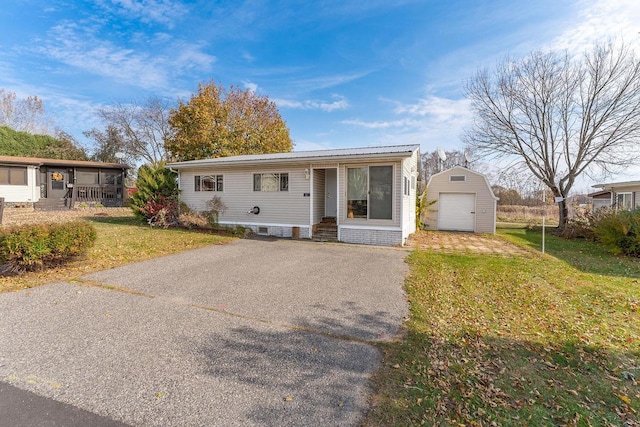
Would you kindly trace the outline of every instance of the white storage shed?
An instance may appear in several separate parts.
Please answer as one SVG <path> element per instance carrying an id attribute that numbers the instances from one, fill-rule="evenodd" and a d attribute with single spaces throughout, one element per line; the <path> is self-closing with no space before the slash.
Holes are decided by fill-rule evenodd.
<path id="1" fill-rule="evenodd" d="M 496 227 L 496 208 L 498 199 L 494 194 L 485 175 L 470 170 L 461 166 L 456 166 L 431 176 L 427 185 L 427 203 L 434 202 L 427 208 L 429 212 L 425 222 L 429 229 L 438 230 L 475 232 L 476 233 L 495 233 Z"/>

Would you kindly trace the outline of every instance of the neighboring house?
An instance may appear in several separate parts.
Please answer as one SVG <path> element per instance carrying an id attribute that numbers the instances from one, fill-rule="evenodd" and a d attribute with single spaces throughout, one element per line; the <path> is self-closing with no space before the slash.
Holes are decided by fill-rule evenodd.
<path id="1" fill-rule="evenodd" d="M 125 193 L 124 180 L 128 167 L 121 164 L 40 158 L 5 156 L 0 156 L 0 197 L 4 198 L 6 203 L 17 205 L 31 205 L 38 209 L 60 209 L 69 208 L 79 203 L 95 204 L 99 203 L 105 206 L 123 206 Z"/>
<path id="2" fill-rule="evenodd" d="M 419 154 L 419 145 L 396 146 L 327 150 L 238 156 L 171 163 L 166 166 L 178 173 L 181 198 L 189 207 L 197 211 L 207 211 L 206 202 L 217 196 L 226 204 L 227 210 L 220 215 L 219 222 L 223 225 L 248 227 L 258 234 L 278 236 L 323 239 L 354 243 L 392 246 L 405 244 L 408 236 L 416 230 L 415 209 Z"/>
<path id="3" fill-rule="evenodd" d="M 496 209 L 498 199 L 494 194 L 485 175 L 470 170 L 461 166 L 456 166 L 431 176 L 427 185 L 427 202 L 429 214 L 425 221 L 428 228 L 436 230 L 463 231 L 479 233 L 495 233 L 496 227 Z"/>
<path id="4" fill-rule="evenodd" d="M 592 198 L 594 211 L 600 208 L 631 209 L 640 208 L 640 181 L 629 181 L 623 182 L 592 185 L 595 188 L 599 188 L 602 190 L 587 195 Z"/>

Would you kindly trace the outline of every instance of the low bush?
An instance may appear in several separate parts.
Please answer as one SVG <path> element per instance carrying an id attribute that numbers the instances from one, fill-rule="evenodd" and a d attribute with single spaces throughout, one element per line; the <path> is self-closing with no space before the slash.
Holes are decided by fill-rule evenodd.
<path id="1" fill-rule="evenodd" d="M 69 223 L 55 224 L 34 224 L 4 229 L 0 230 L 0 262 L 6 265 L 8 271 L 17 273 L 38 270 L 42 268 L 64 262 L 74 257 L 84 254 L 93 244 L 96 238 L 96 231 L 93 226 L 83 221 L 74 221 Z"/>
<path id="2" fill-rule="evenodd" d="M 176 199 L 163 196 L 158 196 L 157 198 L 148 200 L 138 211 L 146 220 L 149 225 L 167 228 L 171 226 L 175 226 L 179 224 L 179 204 Z"/>
<path id="3" fill-rule="evenodd" d="M 222 200 L 219 196 L 215 196 L 206 203 L 208 210 L 203 213 L 207 220 L 209 225 L 214 227 L 218 226 L 218 220 L 220 215 L 225 213 L 228 208 L 226 204 Z"/>
<path id="4" fill-rule="evenodd" d="M 199 213 L 188 210 L 189 211 L 181 211 L 179 218 L 179 222 L 181 226 L 188 228 L 205 228 L 208 224 L 208 219 Z"/>
<path id="5" fill-rule="evenodd" d="M 603 214 L 595 226 L 594 232 L 599 242 L 609 247 L 613 253 L 640 257 L 640 209 L 630 211 L 626 210 L 613 211 Z"/>

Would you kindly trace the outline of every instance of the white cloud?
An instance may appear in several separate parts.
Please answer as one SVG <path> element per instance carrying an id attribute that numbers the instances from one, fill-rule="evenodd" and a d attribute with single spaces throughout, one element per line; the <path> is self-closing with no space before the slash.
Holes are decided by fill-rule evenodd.
<path id="1" fill-rule="evenodd" d="M 251 63 L 255 60 L 255 57 L 248 52 L 243 52 L 242 54 L 242 58 L 248 62 Z"/>
<path id="2" fill-rule="evenodd" d="M 274 99 L 274 101 L 279 108 L 286 108 L 306 110 L 321 110 L 327 112 L 331 112 L 335 110 L 344 110 L 348 108 L 349 104 L 347 100 L 343 95 L 333 94 L 334 101 L 305 100 L 301 101 L 284 99 Z"/>
<path id="3" fill-rule="evenodd" d="M 255 83 L 248 81 L 242 81 L 244 88 L 248 90 L 253 93 L 257 93 L 259 86 Z"/>
<path id="4" fill-rule="evenodd" d="M 342 120 L 341 123 L 343 124 L 350 125 L 363 128 L 370 129 L 378 129 L 401 128 L 413 128 L 420 127 L 422 123 L 420 121 L 412 119 L 403 119 L 388 121 L 365 121 L 358 119 Z"/>
<path id="5" fill-rule="evenodd" d="M 174 27 L 176 21 L 186 14 L 187 10 L 185 6 L 179 2 L 168 0 L 110 0 L 117 12 L 130 18 L 139 19 L 143 22 L 149 23 L 154 22 L 163 24 L 170 28 Z M 106 7 L 108 3 L 102 2 Z"/>
<path id="6" fill-rule="evenodd" d="M 376 137 L 380 143 L 410 143 L 421 144 L 425 150 L 432 150 L 441 145 L 447 149 L 459 148 L 461 144 L 460 137 L 465 127 L 470 123 L 472 115 L 470 108 L 470 102 L 466 99 L 452 99 L 428 95 L 414 103 L 403 103 L 395 101 L 389 101 L 396 105 L 392 110 L 396 117 L 392 120 L 380 121 L 366 121 L 358 119 L 342 120 L 342 124 L 376 131 Z"/>
<path id="7" fill-rule="evenodd" d="M 317 77 L 288 82 L 288 84 L 298 87 L 300 90 L 311 91 L 330 88 L 357 80 L 369 74 L 370 71 L 363 72 Z"/>
<path id="8" fill-rule="evenodd" d="M 208 70 L 216 60 L 214 56 L 204 53 L 199 45 L 185 42 L 176 42 L 169 48 L 173 52 L 177 52 L 170 57 L 160 54 L 156 55 L 146 52 L 142 52 L 129 48 L 124 48 L 108 41 L 102 40 L 95 36 L 96 30 L 74 23 L 67 22 L 57 25 L 50 30 L 47 37 L 36 50 L 39 54 L 79 69 L 123 83 L 147 89 L 165 89 L 169 84 L 172 76 L 193 69 Z"/>
<path id="9" fill-rule="evenodd" d="M 591 47 L 595 41 L 611 38 L 621 39 L 638 47 L 640 39 L 638 35 L 640 18 L 640 3 L 636 0 L 584 0 L 579 3 L 581 12 L 577 16 L 574 24 L 569 26 L 564 32 L 551 43 L 553 48 L 567 49 L 573 52 L 581 52 Z"/>

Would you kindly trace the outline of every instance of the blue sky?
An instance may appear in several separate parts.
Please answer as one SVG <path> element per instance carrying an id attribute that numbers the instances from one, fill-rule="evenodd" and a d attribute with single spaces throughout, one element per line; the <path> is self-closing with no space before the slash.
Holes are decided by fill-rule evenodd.
<path id="1" fill-rule="evenodd" d="M 417 143 L 425 153 L 441 146 L 448 150 L 463 148 L 459 136 L 471 117 L 463 92 L 464 83 L 479 67 L 492 67 L 507 56 L 522 56 L 537 48 L 566 48 L 580 52 L 595 40 L 610 37 L 622 38 L 640 52 L 640 3 L 636 0 L 435 1 L 387 0 L 245 1 L 171 0 L 4 0 L 0 13 L 0 88 L 25 96 L 36 95 L 42 97 L 54 123 L 84 142 L 82 131 L 101 126 L 94 109 L 110 104 L 144 99 L 151 95 L 187 100 L 201 82 L 212 80 L 227 86 L 232 84 L 264 94 L 277 103 L 298 150 Z"/>

